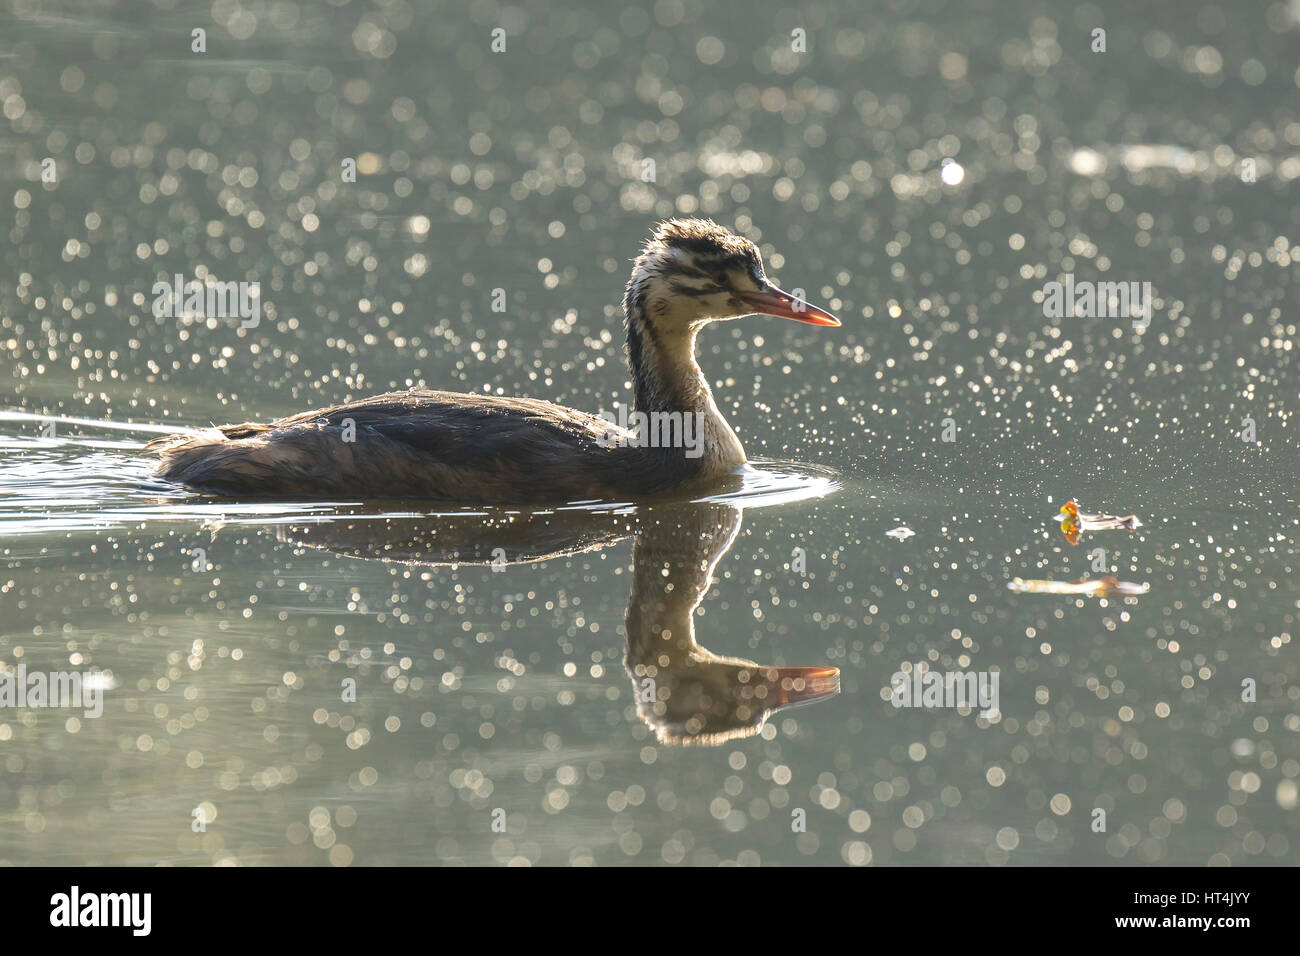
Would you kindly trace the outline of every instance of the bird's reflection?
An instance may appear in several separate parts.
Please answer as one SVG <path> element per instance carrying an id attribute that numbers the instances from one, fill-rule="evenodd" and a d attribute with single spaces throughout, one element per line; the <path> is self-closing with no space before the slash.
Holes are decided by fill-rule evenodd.
<path id="1" fill-rule="evenodd" d="M 634 545 L 633 585 L 626 616 L 627 646 L 626 666 L 632 676 L 639 714 L 661 742 L 714 744 L 757 733 L 771 713 L 785 707 L 822 700 L 839 692 L 839 671 L 831 666 L 777 667 L 713 653 L 696 642 L 694 613 L 708 590 L 714 568 L 732 544 L 741 526 L 741 510 L 716 503 L 650 510 L 638 525 Z"/>
<path id="2" fill-rule="evenodd" d="M 596 550 L 633 535 L 633 583 L 626 614 L 627 650 L 624 664 L 632 681 L 638 714 L 662 744 L 716 744 L 758 733 L 772 713 L 783 708 L 824 700 L 839 692 L 839 670 L 829 666 L 774 666 L 714 653 L 696 642 L 694 613 L 708 590 L 714 568 L 730 548 L 742 524 L 741 509 L 716 501 L 655 505 L 620 514 L 579 509 L 538 512 L 509 512 L 406 517 L 342 517 L 310 525 L 280 526 L 281 540 L 352 556 L 426 565 L 465 564 L 519 564 Z"/>

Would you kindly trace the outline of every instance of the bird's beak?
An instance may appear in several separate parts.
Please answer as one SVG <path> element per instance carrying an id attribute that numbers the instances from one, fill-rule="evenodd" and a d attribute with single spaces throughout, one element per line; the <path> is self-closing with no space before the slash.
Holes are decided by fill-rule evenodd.
<path id="1" fill-rule="evenodd" d="M 818 326 L 836 327 L 841 325 L 840 321 L 831 314 L 787 293 L 768 283 L 765 289 L 757 291 L 739 291 L 734 294 L 756 313 L 781 317 Z"/>
<path id="2" fill-rule="evenodd" d="M 834 696 L 840 692 L 840 673 L 837 668 L 824 666 L 804 667 L 789 666 L 765 668 L 763 674 L 775 689 L 775 709 L 813 703 Z"/>

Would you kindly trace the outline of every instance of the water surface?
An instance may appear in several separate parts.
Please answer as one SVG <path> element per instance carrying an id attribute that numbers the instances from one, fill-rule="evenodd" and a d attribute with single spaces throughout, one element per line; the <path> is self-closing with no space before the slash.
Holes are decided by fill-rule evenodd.
<path id="1" fill-rule="evenodd" d="M 1295 4 L 1019 4 L 761 5 L 741 20 L 728 9 L 666 0 L 656 4 L 127 4 L 16 6 L 0 32 L 0 546 L 0 660 L 6 669 L 104 671 L 111 681 L 99 719 L 57 709 L 0 710 L 0 861 L 19 864 L 1291 864 L 1300 845 L 1300 711 L 1296 318 L 1300 127 Z M 629 259 L 658 216 L 708 214 L 757 240 L 773 279 L 841 316 L 833 331 L 756 317 L 706 331 L 699 360 L 762 475 L 709 501 L 585 506 L 532 515 L 397 502 L 229 502 L 158 484 L 140 448 L 160 430 L 268 418 L 409 385 L 534 396 L 597 412 L 626 399 L 618 307 Z M 729 658 L 760 668 L 837 668 L 804 705 L 767 715 L 757 705 L 705 743 L 685 744 L 636 699 L 647 664 L 683 680 L 734 674 Z M 175 275 L 262 282 L 262 321 L 152 315 L 153 282 Z M 996 714 L 892 707 L 891 675 L 918 666 L 1000 675 Z M 1083 280 L 1151 282 L 1152 321 L 1044 316 L 1043 286 L 1068 272 Z M 695 670 L 642 655 L 643 609 L 694 626 Z M 1070 581 L 1106 575 L 1149 588 L 1131 597 L 1017 593 L 1012 578 Z M 1143 527 L 1065 539 L 1055 517 L 1070 498 L 1084 510 L 1139 515 Z M 189 52 L 193 26 L 208 30 L 207 54 Z M 790 50 L 792 29 L 808 30 L 808 54 Z M 507 51 L 489 51 L 494 26 L 507 28 Z M 1107 29 L 1107 53 L 1089 49 L 1097 25 Z M 343 159 L 357 159 L 357 183 L 340 180 Z"/>

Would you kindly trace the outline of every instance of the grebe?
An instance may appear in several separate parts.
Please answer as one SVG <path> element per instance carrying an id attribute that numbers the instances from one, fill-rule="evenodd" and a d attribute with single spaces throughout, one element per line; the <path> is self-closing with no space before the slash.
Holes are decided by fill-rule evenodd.
<path id="1" fill-rule="evenodd" d="M 144 446 L 163 457 L 156 474 L 163 479 L 229 496 L 320 498 L 431 498 L 470 503 L 522 505 L 645 496 L 723 477 L 747 461 L 742 445 L 718 408 L 694 354 L 697 332 L 712 322 L 756 314 L 778 316 L 820 326 L 840 326 L 836 317 L 780 290 L 767 279 L 755 244 L 708 220 L 688 219 L 661 222 L 636 259 L 624 296 L 627 358 L 635 394 L 635 412 L 691 415 L 699 435 L 693 446 L 644 447 L 644 438 L 603 418 L 540 400 L 410 389 L 300 414 L 266 424 L 245 423 L 161 438 Z"/>
<path id="2" fill-rule="evenodd" d="M 766 664 L 713 652 L 696 640 L 696 612 L 710 588 L 716 567 L 735 542 L 742 524 L 742 508 L 719 501 L 640 504 L 630 515 L 621 509 L 484 510 L 490 512 L 384 517 L 381 521 L 368 514 L 276 526 L 278 540 L 357 558 L 420 565 L 515 565 L 570 556 L 610 546 L 633 535 L 631 589 L 625 616 L 626 646 L 624 665 L 631 682 L 637 716 L 665 745 L 714 745 L 759 733 L 773 714 L 785 708 L 820 702 L 840 693 L 840 671 L 830 665 L 794 666 Z"/>
<path id="3" fill-rule="evenodd" d="M 840 693 L 840 671 L 832 666 L 781 666 L 760 664 L 745 658 L 718 655 L 697 643 L 694 614 L 711 586 L 713 572 L 736 538 L 741 526 L 742 510 L 711 503 L 652 509 L 641 520 L 633 551 L 633 582 L 626 615 L 627 652 L 624 665 L 631 677 L 638 715 L 663 745 L 697 744 L 711 746 L 760 733 L 770 716 L 785 708 L 821 702 Z"/>

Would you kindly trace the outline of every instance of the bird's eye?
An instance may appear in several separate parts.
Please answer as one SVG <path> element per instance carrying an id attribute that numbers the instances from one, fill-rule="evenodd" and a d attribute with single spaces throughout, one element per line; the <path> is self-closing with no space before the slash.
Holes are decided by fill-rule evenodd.
<path id="1" fill-rule="evenodd" d="M 721 271 L 714 275 L 713 280 L 717 285 L 725 287 L 729 284 L 729 275 L 726 271 Z"/>

